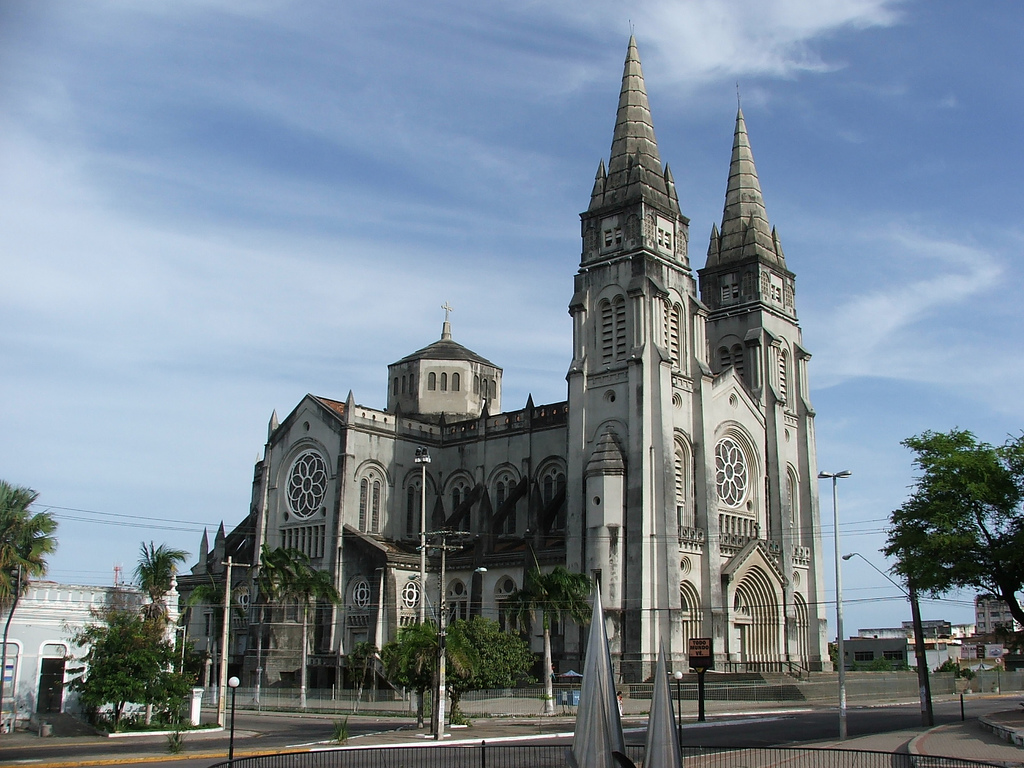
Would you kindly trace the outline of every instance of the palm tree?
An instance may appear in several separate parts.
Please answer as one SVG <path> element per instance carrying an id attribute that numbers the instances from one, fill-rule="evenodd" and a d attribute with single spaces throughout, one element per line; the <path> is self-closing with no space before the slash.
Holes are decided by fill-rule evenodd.
<path id="1" fill-rule="evenodd" d="M 54 533 L 58 525 L 48 511 L 30 513 L 29 508 L 38 499 L 38 493 L 26 487 L 14 486 L 0 479 L 0 606 L 11 609 L 5 624 L 0 652 L 0 668 L 6 667 L 8 631 L 19 597 L 27 588 L 30 576 L 44 576 L 47 569 L 46 556 L 55 552 L 57 542 Z M 0 673 L 0 713 L 3 708 L 4 680 Z"/>
<path id="2" fill-rule="evenodd" d="M 164 599 L 171 587 L 172 581 L 176 574 L 178 565 L 185 562 L 189 553 L 183 550 L 170 548 L 163 544 L 156 546 L 152 541 L 147 545 L 144 541 L 141 545 L 140 558 L 135 570 L 135 575 L 140 587 L 149 597 L 150 603 L 142 609 L 145 616 L 162 622 L 166 622 L 169 606 L 164 604 Z"/>
<path id="3" fill-rule="evenodd" d="M 261 555 L 262 565 L 259 578 L 260 591 L 268 600 L 295 601 L 300 606 L 302 618 L 300 707 L 306 708 L 306 700 L 308 652 L 308 627 L 310 610 L 319 602 L 341 603 L 342 599 L 329 573 L 313 567 L 309 557 L 299 550 L 279 548 L 271 551 L 263 544 Z"/>
<path id="4" fill-rule="evenodd" d="M 512 593 L 507 603 L 509 617 L 513 625 L 527 632 L 532 615 L 536 612 L 542 613 L 544 657 L 545 714 L 554 714 L 553 688 L 553 669 L 551 647 L 551 625 L 553 620 L 562 621 L 566 615 L 579 625 L 588 621 L 591 614 L 591 607 L 588 600 L 592 587 L 590 579 L 584 574 L 570 571 L 561 565 L 548 572 L 541 572 L 538 564 L 526 574 L 523 588 Z"/>
<path id="5" fill-rule="evenodd" d="M 381 656 L 390 680 L 398 684 L 416 691 L 418 703 L 417 710 L 417 727 L 422 727 L 424 723 L 423 701 L 425 691 L 430 687 L 436 687 L 438 651 L 438 628 L 432 621 L 412 624 L 401 629 L 396 640 L 387 643 L 381 651 Z M 466 678 L 476 672 L 480 664 L 480 656 L 469 640 L 460 622 L 455 622 L 446 633 L 446 664 L 455 678 Z M 455 685 L 447 684 L 453 701 L 452 716 L 457 717 L 459 691 Z"/>
<path id="6" fill-rule="evenodd" d="M 48 510 L 32 514 L 28 508 L 38 499 L 38 493 L 26 487 L 15 486 L 0 479 L 0 605 L 7 608 L 15 599 L 17 574 L 20 568 L 22 590 L 26 589 L 29 577 L 40 577 L 46 574 L 47 566 L 46 557 L 56 551 L 57 541 L 54 534 L 58 525 Z"/>

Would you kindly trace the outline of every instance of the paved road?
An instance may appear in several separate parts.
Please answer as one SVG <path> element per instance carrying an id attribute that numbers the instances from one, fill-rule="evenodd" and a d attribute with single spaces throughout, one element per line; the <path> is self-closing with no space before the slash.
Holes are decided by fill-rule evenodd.
<path id="1" fill-rule="evenodd" d="M 40 739 L 20 734 L 13 738 L 0 737 L 0 765 L 167 765 L 176 768 L 203 768 L 227 757 L 228 734 L 190 734 L 187 738 L 187 753 L 197 757 L 169 757 L 164 736 L 126 739 L 70 738 Z M 711 746 L 771 746 L 836 739 L 839 715 L 835 709 L 766 712 L 744 715 L 715 716 L 707 724 L 684 723 L 684 744 Z M 331 738 L 336 717 L 239 712 L 236 721 L 236 756 L 300 750 Z M 570 738 L 553 739 L 555 734 L 571 733 L 574 721 L 563 718 L 510 719 L 478 720 L 474 728 L 455 732 L 455 738 L 495 740 L 515 735 L 520 743 L 557 743 Z M 848 724 L 850 737 L 920 728 L 920 714 L 916 705 L 849 709 Z M 349 717 L 350 746 L 390 743 L 423 743 L 410 718 Z M 1006 699 L 974 699 L 967 703 L 968 718 L 1007 709 Z M 958 722 L 961 716 L 959 701 L 935 702 L 936 724 Z M 643 744 L 646 718 L 632 718 L 626 720 L 627 742 Z"/>

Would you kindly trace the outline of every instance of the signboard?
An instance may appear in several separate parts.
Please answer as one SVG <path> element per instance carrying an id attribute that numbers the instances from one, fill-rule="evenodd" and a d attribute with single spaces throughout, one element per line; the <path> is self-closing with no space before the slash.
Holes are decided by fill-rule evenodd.
<path id="1" fill-rule="evenodd" d="M 713 668 L 713 661 L 712 638 L 690 638 L 688 650 L 689 660 L 689 666 L 694 669 L 699 670 L 704 670 Z"/>
<path id="2" fill-rule="evenodd" d="M 996 659 L 1001 659 L 1006 651 L 1002 645 L 985 645 L 985 658 Z"/>

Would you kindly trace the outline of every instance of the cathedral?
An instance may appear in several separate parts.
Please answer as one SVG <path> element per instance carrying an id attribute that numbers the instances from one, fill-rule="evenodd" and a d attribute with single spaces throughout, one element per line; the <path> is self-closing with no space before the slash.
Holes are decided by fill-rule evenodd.
<path id="1" fill-rule="evenodd" d="M 716 670 L 815 670 L 828 667 L 813 409 L 809 400 L 807 361 L 795 307 L 795 280 L 766 212 L 742 111 L 738 110 L 722 221 L 712 226 L 705 265 L 694 274 L 689 251 L 689 219 L 681 212 L 672 173 L 660 157 L 636 44 L 629 40 L 610 155 L 600 162 L 581 225 L 580 266 L 566 292 L 573 329 L 565 400 L 502 411 L 502 367 L 458 343 L 446 313 L 439 339 L 389 365 L 385 410 L 360 405 L 351 392 L 342 400 L 307 394 L 284 420 L 273 415 L 262 457 L 255 467 L 250 514 L 230 535 L 221 531 L 182 586 L 221 572 L 226 555 L 253 568 L 235 570 L 238 580 L 252 579 L 262 545 L 299 549 L 333 578 L 343 603 L 318 606 L 310 633 L 310 686 L 340 684 L 345 657 L 360 642 L 382 647 L 404 626 L 444 611 L 449 619 L 484 616 L 504 624 L 503 603 L 532 568 L 564 567 L 587 574 L 600 587 L 616 678 L 627 683 L 650 678 L 661 642 L 674 669 L 685 669 L 689 638 L 711 637 Z M 249 617 L 229 646 L 229 668 L 248 685 L 295 685 L 300 671 L 298 635 L 285 630 L 297 617 L 283 612 L 267 627 Z M 580 669 L 585 633 L 569 622 L 552 628 L 556 671 Z M 195 617 L 189 635 L 203 635 Z"/>

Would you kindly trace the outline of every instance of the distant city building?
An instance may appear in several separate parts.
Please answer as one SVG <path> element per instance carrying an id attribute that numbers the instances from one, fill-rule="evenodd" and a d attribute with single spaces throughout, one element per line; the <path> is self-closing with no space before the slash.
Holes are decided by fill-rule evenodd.
<path id="1" fill-rule="evenodd" d="M 621 681 L 648 680 L 662 642 L 675 669 L 686 668 L 689 638 L 711 637 L 717 669 L 822 669 L 828 662 L 813 409 L 809 397 L 808 364 L 795 304 L 795 278 L 766 212 L 742 111 L 737 112 L 722 224 L 710 226 L 705 267 L 695 271 L 690 259 L 689 220 L 681 211 L 672 171 L 660 159 L 637 49 L 629 40 L 609 161 L 599 165 L 582 215 L 579 269 L 565 291 L 573 326 L 565 400 L 501 412 L 504 369 L 455 341 L 447 311 L 439 339 L 388 366 L 384 410 L 358 404 L 351 392 L 342 400 L 307 394 L 282 421 L 272 415 L 263 455 L 255 467 L 250 511 L 231 534 L 220 533 L 179 587 L 183 593 L 204 580 L 222 584 L 226 558 L 255 567 L 235 569 L 233 580 L 260 605 L 253 578 L 262 546 L 297 549 L 334 578 L 344 604 L 317 608 L 312 629 L 309 686 L 340 686 L 343 658 L 360 642 L 380 646 L 417 619 L 424 600 L 430 617 L 442 603 L 451 619 L 484 616 L 505 624 L 505 602 L 532 568 L 562 566 L 587 575 L 601 588 L 613 663 Z M 249 685 L 292 685 L 301 674 L 296 612 L 257 609 L 237 631 L 228 650 L 229 669 Z M 440 559 L 432 549 L 425 584 L 419 579 L 419 538 L 424 517 L 426 531 L 461 531 L 440 585 Z M 556 669 L 581 668 L 581 635 L 570 621 L 553 628 Z M 216 608 L 194 609 L 189 632 L 217 655 Z M 534 648 L 540 650 L 540 622 L 534 622 Z"/>
<path id="2" fill-rule="evenodd" d="M 1022 627 L 1014 618 L 1005 601 L 991 594 L 980 594 L 975 597 L 975 623 L 977 635 L 991 635 L 999 629 L 1005 629 L 1016 632 L 1021 631 Z"/>

